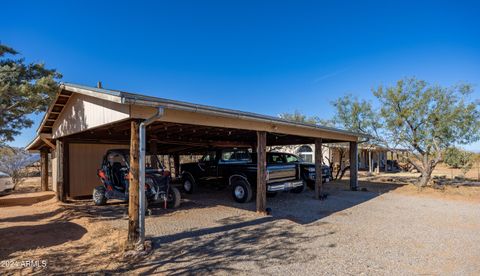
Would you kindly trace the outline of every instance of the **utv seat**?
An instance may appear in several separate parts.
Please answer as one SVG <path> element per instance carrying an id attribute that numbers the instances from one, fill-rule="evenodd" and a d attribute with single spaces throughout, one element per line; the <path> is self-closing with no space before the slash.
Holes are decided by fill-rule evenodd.
<path id="1" fill-rule="evenodd" d="M 112 178 L 114 185 L 115 186 L 120 189 L 125 189 L 123 182 L 124 177 L 124 173 L 122 170 L 123 167 L 120 162 L 114 162 L 112 165 Z"/>

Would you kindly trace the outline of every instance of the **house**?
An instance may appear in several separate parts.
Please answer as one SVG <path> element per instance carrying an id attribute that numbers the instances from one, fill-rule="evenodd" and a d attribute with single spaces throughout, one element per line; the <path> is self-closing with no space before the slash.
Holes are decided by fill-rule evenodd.
<path id="1" fill-rule="evenodd" d="M 378 173 L 382 171 L 386 172 L 398 169 L 393 164 L 393 160 L 397 161 L 400 159 L 399 152 L 403 154 L 409 152 L 405 150 L 392 149 L 382 146 L 366 143 L 360 143 L 358 146 L 358 169 L 368 171 L 371 173 L 375 172 Z M 343 168 L 349 165 L 349 147 L 348 143 L 326 143 L 322 145 L 322 163 L 337 168 Z M 314 162 L 315 158 L 315 144 L 300 144 L 302 145 L 282 146 L 272 147 L 271 150 L 276 151 L 287 152 L 299 155 L 305 162 Z"/>

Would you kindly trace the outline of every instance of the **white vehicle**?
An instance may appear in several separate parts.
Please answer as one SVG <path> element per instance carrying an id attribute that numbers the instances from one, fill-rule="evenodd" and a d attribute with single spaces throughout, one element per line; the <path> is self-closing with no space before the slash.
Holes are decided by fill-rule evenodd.
<path id="1" fill-rule="evenodd" d="M 0 172 L 0 194 L 12 189 L 14 187 L 12 179 L 9 175 L 3 172 Z"/>

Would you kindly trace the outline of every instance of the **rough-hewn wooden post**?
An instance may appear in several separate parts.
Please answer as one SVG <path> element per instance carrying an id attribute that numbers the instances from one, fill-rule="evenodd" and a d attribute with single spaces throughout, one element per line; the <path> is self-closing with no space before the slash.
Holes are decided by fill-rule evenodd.
<path id="1" fill-rule="evenodd" d="M 266 214 L 266 172 L 266 131 L 257 131 L 257 186 L 256 193 L 257 191 L 256 204 L 256 209 L 257 213 Z"/>
<path id="2" fill-rule="evenodd" d="M 373 165 L 372 154 L 371 150 L 368 150 L 368 159 L 369 173 L 372 173 L 373 171 Z"/>
<path id="3" fill-rule="evenodd" d="M 65 200 L 64 177 L 64 142 L 57 138 L 56 143 L 56 150 L 57 180 L 55 184 L 56 185 L 57 199 L 60 201 L 64 202 Z"/>
<path id="4" fill-rule="evenodd" d="M 180 157 L 178 153 L 177 153 L 173 155 L 174 163 L 175 177 L 178 178 L 180 177 Z"/>
<path id="5" fill-rule="evenodd" d="M 375 152 L 378 154 L 376 154 L 377 156 L 377 160 L 376 173 L 380 173 L 380 153 L 379 151 Z"/>
<path id="6" fill-rule="evenodd" d="M 48 191 L 48 181 L 49 177 L 48 173 L 49 163 L 48 153 L 48 149 L 44 148 L 40 151 L 41 175 L 41 190 L 44 191 Z"/>
<path id="7" fill-rule="evenodd" d="M 384 168 L 385 172 L 388 172 L 388 151 L 385 151 L 385 163 Z"/>
<path id="8" fill-rule="evenodd" d="M 315 139 L 315 187 L 315 199 L 319 199 L 323 191 L 322 178 L 323 180 L 322 169 L 322 160 L 323 156 L 322 151 L 322 139 L 320 138 L 316 138 L 318 139 Z"/>
<path id="9" fill-rule="evenodd" d="M 358 155 L 357 153 L 358 149 L 357 142 L 350 142 L 349 150 L 350 166 L 350 189 L 355 191 L 358 187 Z"/>
<path id="10" fill-rule="evenodd" d="M 133 120 L 131 123 L 130 156 L 130 160 L 129 183 L 129 201 L 128 212 L 129 216 L 128 233 L 128 246 L 134 246 L 139 238 L 139 123 Z"/>

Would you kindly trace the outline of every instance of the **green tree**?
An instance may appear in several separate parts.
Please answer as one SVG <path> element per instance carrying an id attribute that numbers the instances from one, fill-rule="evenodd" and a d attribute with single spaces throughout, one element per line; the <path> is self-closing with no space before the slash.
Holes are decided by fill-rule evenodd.
<path id="1" fill-rule="evenodd" d="M 310 117 L 303 114 L 299 111 L 295 109 L 294 113 L 283 113 L 278 116 L 282 119 L 298 123 L 311 124 L 315 125 L 320 123 L 321 120 L 318 117 L 314 116 Z"/>
<path id="2" fill-rule="evenodd" d="M 371 103 L 365 100 L 361 100 L 349 94 L 339 98 L 331 103 L 335 109 L 335 113 L 332 120 L 335 125 L 336 126 L 343 129 L 359 133 L 370 135 L 372 142 L 379 144 L 386 144 L 386 140 L 382 131 L 382 124 L 378 114 L 373 108 Z"/>
<path id="3" fill-rule="evenodd" d="M 0 44 L 0 144 L 13 140 L 16 135 L 20 134 L 20 130 L 24 128 L 29 127 L 33 124 L 32 120 L 28 119 L 26 115 L 45 111 L 48 105 L 57 91 L 58 85 L 57 80 L 62 76 L 55 70 L 45 68 L 44 64 L 40 63 L 26 63 L 24 58 L 16 58 L 19 53 L 15 50 L 7 46 Z"/>
<path id="4" fill-rule="evenodd" d="M 385 140 L 381 135 L 381 124 L 377 113 L 373 108 L 371 103 L 365 100 L 360 100 L 350 94 L 348 94 L 337 99 L 331 102 L 335 110 L 334 117 L 330 120 L 335 127 L 363 134 L 369 135 L 372 143 L 379 144 L 384 144 Z M 340 167 L 343 165 L 343 158 L 347 158 L 348 154 L 348 147 L 338 147 Z M 335 179 L 341 179 L 350 166 L 341 167 L 340 168 L 335 175 Z"/>
<path id="5" fill-rule="evenodd" d="M 443 87 L 436 85 L 431 85 L 424 81 L 413 78 L 406 78 L 397 82 L 395 86 L 379 87 L 373 92 L 381 104 L 381 116 L 385 123 L 385 127 L 391 134 L 390 138 L 403 147 L 410 149 L 413 153 L 406 160 L 422 174 L 418 184 L 421 188 L 427 184 L 435 167 L 442 159 L 442 155 L 445 149 L 453 145 L 460 145 L 478 141 L 480 137 L 480 113 L 478 109 L 479 103 L 471 100 L 469 96 L 472 92 L 471 85 L 465 84 L 448 87 Z"/>
<path id="6" fill-rule="evenodd" d="M 461 169 L 464 176 L 465 176 L 468 171 L 472 168 L 475 161 L 475 157 L 474 153 L 459 149 L 455 147 L 451 147 L 446 150 L 445 149 L 444 158 L 444 163 L 448 165 L 449 167 L 454 168 Z"/>

